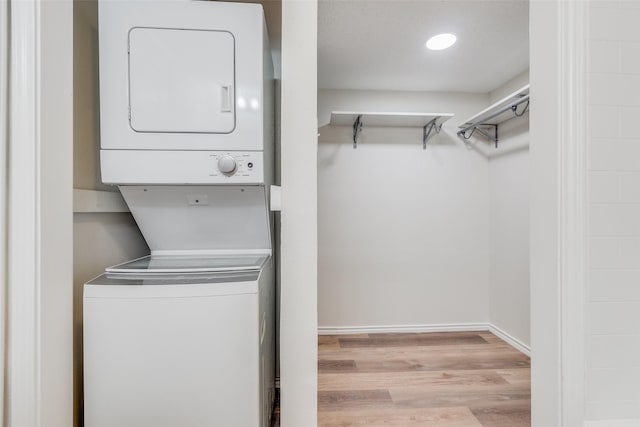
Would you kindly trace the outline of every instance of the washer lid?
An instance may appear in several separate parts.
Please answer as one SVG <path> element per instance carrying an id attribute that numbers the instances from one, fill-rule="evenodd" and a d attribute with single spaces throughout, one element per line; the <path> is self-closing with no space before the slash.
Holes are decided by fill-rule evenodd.
<path id="1" fill-rule="evenodd" d="M 255 254 L 257 255 L 244 255 L 189 256 L 147 256 L 110 267 L 105 269 L 106 273 L 119 273 L 136 274 L 140 276 L 169 273 L 175 273 L 188 274 L 218 272 L 245 271 L 260 271 L 269 258 L 269 255 Z"/>
<path id="2" fill-rule="evenodd" d="M 223 296 L 254 294 L 258 293 L 260 271 L 246 271 L 244 272 L 224 272 L 210 273 L 178 274 L 172 273 L 155 275 L 149 274 L 105 273 L 85 284 L 83 291 L 85 300 L 92 298 L 127 299 L 145 299 L 149 300 L 157 298 L 173 298 Z"/>

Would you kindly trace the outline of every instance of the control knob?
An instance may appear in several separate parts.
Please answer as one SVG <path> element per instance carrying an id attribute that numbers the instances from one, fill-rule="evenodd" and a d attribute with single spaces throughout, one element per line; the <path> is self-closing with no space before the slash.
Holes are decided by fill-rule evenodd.
<path id="1" fill-rule="evenodd" d="M 218 167 L 221 172 L 226 175 L 229 176 L 233 175 L 237 169 L 237 165 L 236 161 L 232 156 L 228 155 L 222 155 L 218 160 Z"/>

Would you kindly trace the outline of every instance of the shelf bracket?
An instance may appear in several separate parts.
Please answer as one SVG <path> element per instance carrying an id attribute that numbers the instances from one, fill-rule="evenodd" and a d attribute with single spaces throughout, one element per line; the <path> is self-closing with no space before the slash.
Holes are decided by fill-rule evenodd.
<path id="1" fill-rule="evenodd" d="M 353 148 L 356 149 L 357 147 L 357 142 L 360 134 L 362 130 L 363 124 L 361 120 L 362 115 L 358 115 L 353 125 Z"/>
<path id="2" fill-rule="evenodd" d="M 496 124 L 483 124 L 485 125 L 480 125 L 487 128 L 489 129 L 484 129 L 482 129 L 479 125 L 475 128 L 479 133 L 488 139 L 494 142 L 496 150 L 498 147 L 498 125 Z M 493 135 L 490 134 L 490 129 L 493 129 Z"/>
<path id="3" fill-rule="evenodd" d="M 498 148 L 498 124 L 478 124 L 463 130 L 458 131 L 457 135 L 465 140 L 469 140 L 476 131 L 482 135 L 489 140 L 494 142 L 496 148 Z M 493 135 L 490 134 L 490 129 L 493 129 Z M 489 129 L 484 129 L 481 127 L 487 128 Z M 467 132 L 472 131 L 469 133 Z"/>
<path id="4" fill-rule="evenodd" d="M 527 96 L 527 100 L 526 103 L 524 107 L 520 113 L 518 113 L 517 108 L 520 103 L 517 103 L 511 106 L 511 109 L 515 117 L 521 117 L 525 114 L 529 107 L 530 102 Z"/>
<path id="5" fill-rule="evenodd" d="M 427 123 L 423 128 L 423 149 L 426 149 L 427 142 L 431 135 L 432 131 L 436 130 L 435 131 L 435 133 L 439 133 L 442 127 L 442 124 L 438 125 L 437 120 L 441 117 L 436 117 Z"/>

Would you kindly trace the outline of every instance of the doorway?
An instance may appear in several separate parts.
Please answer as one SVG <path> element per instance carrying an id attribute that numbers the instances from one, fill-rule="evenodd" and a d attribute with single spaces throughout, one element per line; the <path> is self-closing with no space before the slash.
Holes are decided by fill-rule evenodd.
<path id="1" fill-rule="evenodd" d="M 318 104 L 319 129 L 318 168 L 318 290 L 319 356 L 319 425 L 332 425 L 328 418 L 323 421 L 323 407 L 332 417 L 348 416 L 350 400 L 357 411 L 388 405 L 398 410 L 390 416 L 401 417 L 416 399 L 436 413 L 448 404 L 416 394 L 403 400 L 395 390 L 408 386 L 400 381 L 380 401 L 366 393 L 385 391 L 383 376 L 400 372 L 412 378 L 429 372 L 452 376 L 452 365 L 430 359 L 436 352 L 455 349 L 442 342 L 472 341 L 504 344 L 509 354 L 502 357 L 503 365 L 477 361 L 498 371 L 525 361 L 514 374 L 528 378 L 528 358 L 530 354 L 529 275 L 529 147 L 528 101 L 507 109 L 499 123 L 490 121 L 468 128 L 469 120 L 485 114 L 487 108 L 529 95 L 528 2 L 370 2 L 364 9 L 361 2 L 319 1 Z M 380 388 L 339 386 L 333 381 L 346 371 L 343 380 L 350 383 L 372 375 L 371 353 L 392 353 L 379 359 L 382 375 L 371 379 Z M 429 36 L 454 32 L 458 40 L 449 50 L 430 51 L 424 47 Z M 517 390 L 518 410 L 518 425 L 529 425 L 529 383 Z M 483 404 L 475 412 L 488 411 L 498 417 L 514 409 Z M 469 409 L 479 425 L 493 425 Z M 505 371 L 496 382 L 510 383 Z"/>

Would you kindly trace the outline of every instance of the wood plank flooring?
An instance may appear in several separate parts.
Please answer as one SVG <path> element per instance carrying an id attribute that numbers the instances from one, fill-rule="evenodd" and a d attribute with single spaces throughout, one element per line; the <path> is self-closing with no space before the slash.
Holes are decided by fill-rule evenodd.
<path id="1" fill-rule="evenodd" d="M 403 427 L 419 426 L 464 427 L 530 427 L 530 359 L 489 332 L 461 332 L 457 333 L 438 333 L 319 336 L 318 344 L 318 427 L 368 426 Z"/>
<path id="2" fill-rule="evenodd" d="M 319 336 L 318 425 L 323 427 L 346 426 L 525 427 L 530 425 L 530 359 L 487 331 L 486 332 L 392 334 L 325 336 Z"/>

